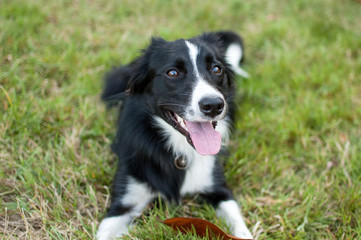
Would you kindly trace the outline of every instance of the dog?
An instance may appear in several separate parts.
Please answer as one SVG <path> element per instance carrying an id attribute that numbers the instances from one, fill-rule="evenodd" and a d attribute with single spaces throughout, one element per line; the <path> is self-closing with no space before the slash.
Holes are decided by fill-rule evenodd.
<path id="1" fill-rule="evenodd" d="M 238 205 L 234 199 L 231 191 L 226 185 L 223 168 L 216 154 L 224 151 L 228 141 L 233 120 L 235 108 L 233 100 L 235 90 L 234 75 L 238 74 L 247 78 L 248 74 L 239 66 L 245 57 L 242 38 L 235 33 L 228 31 L 204 33 L 194 38 L 169 41 L 159 38 L 152 38 L 148 47 L 142 51 L 141 55 L 129 64 L 116 69 L 106 76 L 102 99 L 110 106 L 118 106 L 120 111 L 116 135 L 111 147 L 118 158 L 118 164 L 113 184 L 110 206 L 105 217 L 100 223 L 97 234 L 97 240 L 112 239 L 126 235 L 134 219 L 140 215 L 148 203 L 159 196 L 171 202 L 179 203 L 181 198 L 187 194 L 197 194 L 207 202 L 215 207 L 217 216 L 223 218 L 230 227 L 234 235 L 241 238 L 253 239 L 243 219 Z"/>

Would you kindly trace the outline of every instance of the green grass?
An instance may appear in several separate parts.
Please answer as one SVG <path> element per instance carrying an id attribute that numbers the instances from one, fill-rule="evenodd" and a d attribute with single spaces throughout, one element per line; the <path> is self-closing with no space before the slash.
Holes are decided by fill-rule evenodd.
<path id="1" fill-rule="evenodd" d="M 246 43 L 246 69 L 252 76 L 247 80 L 238 79 L 238 110 L 236 126 L 232 140 L 230 158 L 225 159 L 226 177 L 243 209 L 246 221 L 256 239 L 361 239 L 361 41 L 360 2 L 349 0 L 342 1 L 322 0 L 269 1 L 265 0 L 245 1 L 230 0 L 221 2 L 202 1 L 127 1 L 87 1 L 1 0 L 0 8 L 0 239 L 90 239 L 94 237 L 98 224 L 105 212 L 105 207 L 109 202 L 109 188 L 116 163 L 109 147 L 114 134 L 115 111 L 108 114 L 99 99 L 102 77 L 112 66 L 130 62 L 153 34 L 169 40 L 191 37 L 207 30 L 231 29 L 243 35 Z M 190 216 L 206 218 L 226 229 L 224 223 L 214 217 L 214 210 L 192 198 L 184 200 L 183 206 L 168 205 L 162 202 L 147 210 L 131 233 L 131 239 L 194 239 L 193 235 L 181 236 L 162 225 L 160 221 L 173 216 Z"/>

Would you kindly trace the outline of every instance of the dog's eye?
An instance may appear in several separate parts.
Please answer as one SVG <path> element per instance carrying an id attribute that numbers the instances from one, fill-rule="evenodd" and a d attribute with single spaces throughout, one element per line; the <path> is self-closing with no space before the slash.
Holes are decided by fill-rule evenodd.
<path id="1" fill-rule="evenodd" d="M 169 70 L 167 73 L 168 76 L 172 78 L 175 78 L 179 76 L 179 74 L 176 70 L 172 69 L 173 70 Z"/>
<path id="2" fill-rule="evenodd" d="M 214 74 L 219 75 L 222 73 L 222 69 L 218 66 L 215 66 L 213 67 L 211 72 Z"/>

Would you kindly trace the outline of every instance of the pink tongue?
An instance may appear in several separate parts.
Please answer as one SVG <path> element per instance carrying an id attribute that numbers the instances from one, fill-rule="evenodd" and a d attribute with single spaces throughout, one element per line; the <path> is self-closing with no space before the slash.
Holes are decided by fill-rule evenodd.
<path id="1" fill-rule="evenodd" d="M 185 120 L 185 123 L 195 148 L 200 154 L 205 155 L 212 155 L 216 154 L 220 151 L 221 145 L 221 134 L 213 128 L 212 123 L 210 122 L 192 122 Z"/>

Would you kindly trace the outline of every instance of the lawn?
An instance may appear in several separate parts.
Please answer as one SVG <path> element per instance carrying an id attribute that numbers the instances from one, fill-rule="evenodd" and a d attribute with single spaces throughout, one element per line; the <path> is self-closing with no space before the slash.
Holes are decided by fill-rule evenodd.
<path id="1" fill-rule="evenodd" d="M 68 0 L 56 1 L 34 0 L 1 0 L 0 5 L 0 239 L 92 239 L 109 203 L 109 189 L 116 162 L 110 150 L 110 144 L 115 133 L 116 111 L 107 112 L 100 99 L 103 75 L 112 67 L 128 62 L 139 54 L 139 49 L 146 46 L 151 36 L 160 36 L 168 40 L 191 37 L 205 31 L 231 29 L 243 35 L 246 46 L 246 61 L 244 67 L 252 76 L 247 79 L 238 78 L 237 119 L 230 148 L 230 157 L 224 160 L 227 179 L 243 209 L 247 224 L 257 239 L 361 239 L 361 2 L 356 0 L 281 1 L 267 0 L 237 1 L 166 1 Z M 214 210 L 193 198 L 186 198 L 181 206 L 170 205 L 160 201 L 151 206 L 137 222 L 128 239 L 194 239 L 193 235 L 179 236 L 159 222 L 173 216 L 189 216 L 205 218 L 224 228 L 225 224 L 214 217 Z"/>

